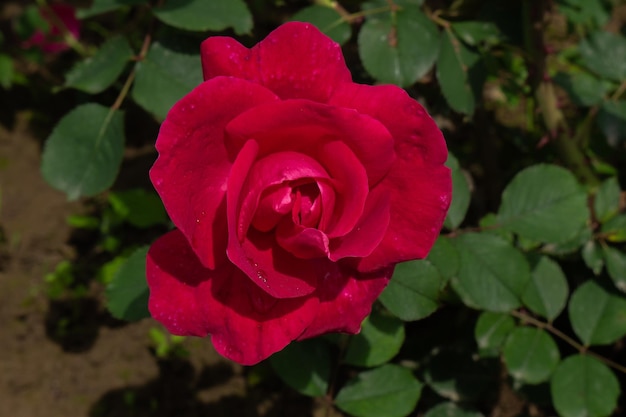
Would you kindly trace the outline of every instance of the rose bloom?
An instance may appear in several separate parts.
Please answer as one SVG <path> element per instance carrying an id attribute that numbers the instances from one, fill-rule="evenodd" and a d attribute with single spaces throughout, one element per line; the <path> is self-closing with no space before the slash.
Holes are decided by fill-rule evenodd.
<path id="1" fill-rule="evenodd" d="M 171 333 L 179 335 L 210 336 L 218 353 L 242 364 L 255 364 L 293 342 L 331 332 L 357 333 L 371 306 L 388 283 L 396 263 L 425 257 L 438 235 L 451 199 L 451 177 L 444 164 L 448 154 L 443 136 L 424 108 L 395 85 L 370 86 L 353 83 L 339 46 L 310 24 L 295 22 L 282 25 L 250 50 L 229 37 L 212 37 L 202 42 L 201 55 L 205 81 L 174 105 L 162 125 L 156 144 L 159 155 L 149 175 L 177 229 L 159 238 L 150 248 L 147 260 L 147 276 L 150 289 L 149 310 Z"/>
<path id="2" fill-rule="evenodd" d="M 80 31 L 80 22 L 76 19 L 75 10 L 72 6 L 61 4 L 53 4 L 47 7 L 39 9 L 39 13 L 44 20 L 48 23 L 49 29 L 45 32 L 38 28 L 27 41 L 23 42 L 23 48 L 37 47 L 47 53 L 57 53 L 67 50 L 69 47 L 64 38 L 64 30 L 60 27 L 60 23 L 64 25 L 66 30 L 75 38 L 78 39 Z"/>

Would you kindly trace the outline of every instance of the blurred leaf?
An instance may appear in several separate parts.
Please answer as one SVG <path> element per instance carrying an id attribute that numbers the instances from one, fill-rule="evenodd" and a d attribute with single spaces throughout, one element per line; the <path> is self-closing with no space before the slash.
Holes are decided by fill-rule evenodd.
<path id="1" fill-rule="evenodd" d="M 560 360 L 560 356 L 558 348 L 552 337 L 544 330 L 532 327 L 517 327 L 509 336 L 505 344 L 503 352 L 503 357 L 510 375 L 517 380 L 529 384 L 537 384 L 548 380 Z"/>
<path id="2" fill-rule="evenodd" d="M 77 18 L 84 19 L 104 13 L 120 9 L 120 8 L 130 6 L 148 3 L 148 0 L 93 0 L 90 7 L 85 9 L 77 9 Z"/>
<path id="3" fill-rule="evenodd" d="M 150 316 L 148 309 L 149 290 L 146 279 L 146 256 L 148 251 L 148 247 L 143 247 L 136 250 L 120 267 L 108 286 L 106 291 L 107 307 L 113 316 L 117 318 L 129 321 L 136 321 Z"/>
<path id="4" fill-rule="evenodd" d="M 328 343 L 322 339 L 311 339 L 300 342 L 293 342 L 281 351 L 274 354 L 270 359 L 272 366 L 281 379 L 288 385 L 304 395 L 315 397 L 326 395 L 330 376 L 330 347 Z"/>
<path id="5" fill-rule="evenodd" d="M 595 195 L 594 202 L 594 209 L 597 220 L 603 223 L 618 213 L 619 207 L 621 189 L 616 177 L 611 177 L 603 182 L 598 189 Z"/>
<path id="6" fill-rule="evenodd" d="M 598 113 L 597 120 L 598 125 L 606 137 L 609 145 L 616 147 L 626 140 L 626 101 L 604 101 L 601 105 Z"/>
<path id="7" fill-rule="evenodd" d="M 345 355 L 344 362 L 351 365 L 366 367 L 371 367 L 380 365 L 392 359 L 399 351 L 405 339 L 405 334 L 403 322 L 393 317 L 383 315 L 372 310 L 371 315 L 364 320 L 360 333 L 350 338 L 350 341 Z"/>
<path id="8" fill-rule="evenodd" d="M 586 39 L 581 42 L 579 47 L 583 62 L 585 66 L 597 74 L 620 83 L 626 79 L 626 38 L 620 34 L 616 34 L 601 30 L 593 33 Z"/>
<path id="9" fill-rule="evenodd" d="M 594 27 L 603 27 L 611 15 L 604 5 L 603 0 L 557 0 L 557 4 L 559 5 L 559 11 L 565 15 L 567 19 L 574 23 Z"/>
<path id="10" fill-rule="evenodd" d="M 156 193 L 147 191 L 143 189 L 132 189 L 134 190 L 117 191 L 109 194 L 109 201 L 112 207 L 119 216 L 132 225 L 139 228 L 147 228 L 161 224 L 167 224 L 168 218 L 162 203 L 159 197 Z"/>
<path id="11" fill-rule="evenodd" d="M 530 280 L 523 294 L 522 299 L 525 305 L 536 314 L 546 318 L 551 322 L 561 313 L 566 304 L 569 293 L 567 280 L 559 264 L 548 257 L 542 256 L 532 271 Z"/>
<path id="12" fill-rule="evenodd" d="M 425 417 L 485 417 L 482 413 L 451 402 L 447 402 L 445 403 L 441 403 L 428 410 L 424 416 Z"/>
<path id="13" fill-rule="evenodd" d="M 483 46 L 490 47 L 496 45 L 501 42 L 503 36 L 496 24 L 492 22 L 484 21 L 463 21 L 461 22 L 453 22 L 451 26 L 457 36 L 469 45 L 477 47 L 478 46 Z"/>
<path id="14" fill-rule="evenodd" d="M 603 224 L 600 230 L 607 240 L 611 242 L 626 242 L 626 214 L 621 214 L 610 219 Z"/>
<path id="15" fill-rule="evenodd" d="M 571 99 L 576 105 L 589 107 L 600 103 L 611 88 L 611 83 L 603 79 L 598 78 L 593 75 L 586 72 L 572 72 L 566 73 L 560 72 L 552 79 L 566 91 Z"/>
<path id="16" fill-rule="evenodd" d="M 81 196 L 94 196 L 113 184 L 122 161 L 124 144 L 123 113 L 119 111 L 112 111 L 108 108 L 95 103 L 88 103 L 75 108 L 67 114 L 60 120 L 45 144 L 42 160 L 42 176 L 54 187 L 65 192 L 71 201 Z"/>
<path id="17" fill-rule="evenodd" d="M 616 248 L 607 245 L 603 246 L 604 258 L 608 274 L 613 281 L 617 289 L 623 292 L 626 292 L 626 254 Z M 626 320 L 625 316 L 624 320 Z"/>
<path id="18" fill-rule="evenodd" d="M 357 417 L 403 417 L 409 415 L 415 407 L 421 395 L 422 385 L 412 374 L 408 369 L 392 364 L 387 364 L 380 367 L 360 373 L 340 390 L 335 400 L 337 407 L 346 412 Z"/>
<path id="19" fill-rule="evenodd" d="M 290 18 L 293 21 L 299 21 L 312 23 L 314 25 L 333 40 L 342 45 L 350 39 L 352 32 L 351 26 L 345 21 L 337 11 L 329 7 L 317 5 L 313 5 L 300 10 Z"/>
<path id="20" fill-rule="evenodd" d="M 144 60 L 137 64 L 137 74 L 132 93 L 133 99 L 141 106 L 161 119 L 165 118 L 170 108 L 181 98 L 202 82 L 202 73 L 199 55 L 188 55 L 168 48 L 159 42 L 155 42 L 151 46 Z"/>
<path id="21" fill-rule="evenodd" d="M 379 297 L 380 302 L 391 312 L 404 321 L 411 321 L 418 320 L 427 316 L 434 312 L 438 306 L 437 300 L 441 286 L 442 278 L 438 270 L 427 260 L 416 260 L 397 264 L 393 276 L 388 285 Z"/>
<path id="22" fill-rule="evenodd" d="M 240 0 L 167 0 L 164 5 L 153 9 L 153 12 L 159 20 L 176 28 L 193 31 L 221 31 L 228 28 L 233 28 L 237 35 L 250 34 L 253 26 L 253 19 L 244 1 Z"/>
<path id="23" fill-rule="evenodd" d="M 523 292 L 530 279 L 530 268 L 522 254 L 504 240 L 494 235 L 483 233 L 467 233 L 455 238 L 456 247 L 460 254 L 461 260 L 458 276 L 452 279 L 452 286 L 467 306 L 496 312 L 507 312 L 520 306 Z"/>
<path id="24" fill-rule="evenodd" d="M 617 401 L 620 394 L 620 388 L 618 380 L 608 367 L 597 360 L 589 356 L 578 354 L 566 358 L 557 368 L 551 380 L 551 390 L 554 406 L 561 417 L 577 417 L 581 416 L 598 417 L 610 416 L 617 406 Z"/>
<path id="25" fill-rule="evenodd" d="M 426 74 L 432 67 L 436 59 L 439 50 L 440 34 L 435 24 L 423 14 L 418 5 L 408 0 L 399 0 L 395 2 L 401 8 L 395 12 L 373 14 L 368 16 L 359 33 L 358 42 L 359 52 L 363 65 L 369 74 L 379 81 L 398 85 L 402 87 L 410 86 Z M 387 1 L 369 2 L 369 8 L 389 6 Z"/>
<path id="26" fill-rule="evenodd" d="M 442 279 L 440 289 L 442 289 L 448 281 L 458 273 L 460 261 L 459 254 L 449 238 L 443 236 L 439 236 L 428 255 L 427 259 L 439 272 Z"/>
<path id="27" fill-rule="evenodd" d="M 582 250 L 582 256 L 584 261 L 588 268 L 593 271 L 594 275 L 598 276 L 601 272 L 604 265 L 604 260 L 603 253 L 601 247 L 597 243 L 590 239 L 584 246 Z"/>
<path id="28" fill-rule="evenodd" d="M 21 40 L 26 40 L 32 36 L 36 31 L 40 31 L 45 34 L 49 33 L 50 29 L 50 25 L 46 19 L 41 14 L 38 5 L 30 4 L 24 8 L 22 13 L 18 17 L 13 27 Z"/>
<path id="29" fill-rule="evenodd" d="M 482 312 L 476 323 L 474 334 L 479 349 L 482 356 L 499 356 L 499 351 L 509 333 L 515 328 L 515 322 L 513 318 L 507 314 L 487 312 Z"/>
<path id="30" fill-rule="evenodd" d="M 78 63 L 66 74 L 65 86 L 75 88 L 91 94 L 96 94 L 102 92 L 116 81 L 123 71 L 126 65 L 133 56 L 133 52 L 126 38 L 119 36 L 111 39 L 104 43 L 97 53 L 92 57 Z"/>
<path id="31" fill-rule="evenodd" d="M 91 230 L 95 230 L 99 229 L 100 225 L 100 219 L 97 217 L 85 215 L 70 215 L 67 219 L 67 224 L 74 228 L 79 228 Z"/>
<path id="32" fill-rule="evenodd" d="M 618 340 L 626 334 L 626 298 L 618 293 L 610 292 L 593 280 L 589 280 L 576 289 L 572 295 L 568 306 L 570 322 L 575 333 L 586 346 L 610 344 Z"/>
<path id="33" fill-rule="evenodd" d="M 0 54 L 0 85 L 5 89 L 9 89 L 13 82 L 14 74 L 14 70 L 13 61 L 11 57 L 4 54 Z"/>
<path id="34" fill-rule="evenodd" d="M 571 239 L 585 226 L 589 216 L 586 193 L 578 183 L 574 175 L 566 169 L 554 165 L 538 164 L 525 169 L 518 173 L 506 187 L 502 195 L 502 201 L 498 215 L 502 227 L 516 233 L 520 236 L 525 238 L 548 243 L 559 243 Z"/>
<path id="35" fill-rule="evenodd" d="M 466 175 L 459 165 L 458 160 L 449 152 L 446 165 L 451 169 L 453 190 L 451 204 L 445 220 L 444 226 L 451 230 L 455 229 L 461 224 L 465 217 L 470 203 L 470 184 Z"/>
<path id="36" fill-rule="evenodd" d="M 446 31 L 442 37 L 441 46 L 437 63 L 437 77 L 443 94 L 449 106 L 455 111 L 469 115 L 473 114 L 476 103 L 476 99 L 472 84 L 472 74 L 469 73 L 475 69 L 481 55 L 471 50 L 462 42 L 453 35 L 451 31 Z"/>
<path id="37" fill-rule="evenodd" d="M 98 270 L 97 275 L 97 280 L 101 283 L 108 286 L 112 282 L 120 268 L 121 268 L 129 257 L 122 255 L 121 256 L 117 256 L 110 261 L 101 266 Z"/>
<path id="38" fill-rule="evenodd" d="M 431 357 L 422 368 L 424 381 L 439 395 L 453 401 L 475 401 L 486 392 L 496 388 L 495 384 L 498 371 L 497 361 L 477 358 L 474 352 L 462 349 L 454 350 L 448 347 L 442 346 L 435 349 Z"/>

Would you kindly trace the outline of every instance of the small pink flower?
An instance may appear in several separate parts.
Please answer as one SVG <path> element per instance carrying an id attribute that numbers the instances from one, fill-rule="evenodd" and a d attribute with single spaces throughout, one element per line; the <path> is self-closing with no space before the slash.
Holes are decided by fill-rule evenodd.
<path id="1" fill-rule="evenodd" d="M 212 37 L 202 43 L 201 54 L 205 81 L 172 107 L 160 130 L 156 145 L 159 155 L 149 175 L 177 229 L 156 240 L 148 253 L 147 266 L 151 314 L 176 335 L 210 336 L 217 351 L 238 363 L 255 364 L 292 342 L 331 332 L 355 333 L 388 282 L 396 263 L 425 257 L 437 237 L 451 199 L 450 171 L 443 165 L 448 155 L 443 136 L 423 107 L 398 87 L 353 84 L 339 46 L 310 24 L 296 22 L 284 24 L 250 50 L 228 37 Z"/>
<path id="2" fill-rule="evenodd" d="M 41 29 L 37 29 L 28 40 L 23 43 L 24 48 L 37 47 L 47 53 L 57 53 L 67 50 L 69 46 L 64 38 L 64 31 L 60 24 L 61 22 L 65 28 L 74 38 L 78 39 L 80 32 L 80 23 L 76 18 L 75 13 L 75 9 L 71 6 L 63 4 L 53 4 L 45 8 L 40 8 L 39 12 L 42 17 L 49 25 L 49 30 L 45 32 Z"/>

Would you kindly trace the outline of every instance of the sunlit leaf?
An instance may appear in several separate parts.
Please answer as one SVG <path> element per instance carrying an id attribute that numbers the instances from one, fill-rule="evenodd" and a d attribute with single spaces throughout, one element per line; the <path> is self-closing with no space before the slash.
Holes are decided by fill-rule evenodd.
<path id="1" fill-rule="evenodd" d="M 510 375 L 517 380 L 529 384 L 536 384 L 547 381 L 560 360 L 560 356 L 558 348 L 554 340 L 548 333 L 541 329 L 530 327 L 518 327 L 508 337 L 503 350 L 503 357 Z"/>
<path id="2" fill-rule="evenodd" d="M 483 356 L 498 356 L 501 347 L 509 334 L 515 327 L 515 322 L 513 318 L 507 314 L 487 312 L 482 312 L 477 321 L 474 332 L 476 342 Z"/>
<path id="3" fill-rule="evenodd" d="M 88 103 L 75 108 L 61 119 L 46 142 L 42 159 L 42 173 L 44 177 L 51 185 L 67 194 L 68 198 L 72 200 L 82 196 L 90 196 L 98 194 L 113 184 L 122 161 L 124 142 L 123 115 L 121 111 L 112 111 L 108 108 L 95 103 Z"/>
<path id="4" fill-rule="evenodd" d="M 342 410 L 356 417 L 405 417 L 413 411 L 421 394 L 422 385 L 412 374 L 408 369 L 395 365 L 387 364 L 377 368 L 360 373 L 340 390 L 335 401 L 336 405 Z"/>
<path id="5" fill-rule="evenodd" d="M 498 216 L 501 226 L 525 238 L 542 242 L 553 243 L 564 242 L 573 238 L 585 225 L 590 216 L 587 204 L 587 194 L 570 171 L 560 167 L 552 165 L 538 164 L 525 169 L 517 174 L 504 190 Z"/>
<path id="6" fill-rule="evenodd" d="M 582 416 L 597 417 L 606 417 L 612 414 L 617 406 L 617 401 L 620 394 L 620 386 L 618 380 L 608 367 L 597 360 L 589 356 L 577 354 L 566 358 L 557 368 L 551 380 L 551 390 L 554 406 L 561 417 L 578 417 Z"/>

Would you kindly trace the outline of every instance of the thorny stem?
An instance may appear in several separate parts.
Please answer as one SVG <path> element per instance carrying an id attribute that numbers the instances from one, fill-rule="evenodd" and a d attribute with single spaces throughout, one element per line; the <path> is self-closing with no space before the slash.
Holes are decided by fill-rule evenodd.
<path id="1" fill-rule="evenodd" d="M 549 322 L 544 322 L 533 317 L 525 313 L 516 310 L 512 310 L 510 314 L 524 322 L 529 323 L 538 328 L 546 330 L 576 349 L 582 354 L 586 354 L 600 361 L 610 367 L 622 373 L 626 374 L 626 367 L 611 360 L 603 356 L 590 351 L 587 346 L 582 345 L 561 331 L 556 328 Z"/>

